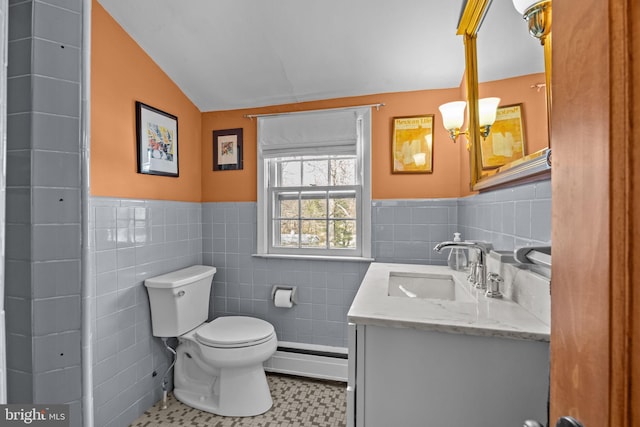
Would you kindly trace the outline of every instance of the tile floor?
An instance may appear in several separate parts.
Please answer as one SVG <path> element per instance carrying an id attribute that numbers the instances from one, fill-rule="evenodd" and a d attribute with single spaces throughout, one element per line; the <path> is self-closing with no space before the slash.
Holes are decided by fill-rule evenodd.
<path id="1" fill-rule="evenodd" d="M 214 427 L 337 427 L 346 425 L 345 417 L 346 407 L 346 384 L 340 382 L 324 381 L 283 375 L 269 374 L 268 380 L 274 402 L 273 406 L 267 413 L 252 417 L 223 417 L 188 407 L 175 399 L 171 393 L 168 397 L 168 409 L 162 410 L 159 402 L 147 411 L 130 426 L 135 427 L 166 427 L 173 426 Z"/>

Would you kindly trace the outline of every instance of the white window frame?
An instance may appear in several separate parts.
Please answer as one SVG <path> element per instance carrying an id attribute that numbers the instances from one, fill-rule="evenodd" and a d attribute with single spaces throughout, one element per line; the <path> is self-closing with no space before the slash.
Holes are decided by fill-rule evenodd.
<path id="1" fill-rule="evenodd" d="M 257 197 L 257 256 L 289 257 L 366 260 L 371 260 L 371 107 L 358 107 L 337 110 L 353 110 L 357 116 L 356 167 L 357 180 L 358 214 L 357 229 L 359 244 L 356 250 L 342 249 L 292 248 L 275 247 L 271 244 L 273 240 L 272 219 L 273 205 L 271 180 L 273 179 L 269 165 L 270 159 L 264 156 L 261 144 L 261 131 L 260 120 L 275 116 L 263 116 L 259 118 L 258 126 Z M 305 112 L 303 113 L 288 113 L 292 115 L 301 114 L 306 114 L 305 121 L 315 112 Z M 297 148 L 295 154 L 304 154 Z M 320 115 L 328 110 L 318 110 Z M 310 157 L 315 154 L 310 152 Z M 283 157 L 287 156 L 285 151 Z"/>
<path id="2" fill-rule="evenodd" d="M 267 211 L 268 219 L 269 253 L 273 253 L 293 255 L 336 256 L 360 256 L 362 244 L 361 216 L 362 208 L 362 188 L 359 175 L 355 173 L 355 183 L 351 185 L 331 186 L 290 186 L 268 185 L 268 203 L 270 207 Z M 329 215 L 328 209 L 330 205 L 331 195 L 346 194 L 353 193 L 356 203 L 356 248 L 294 247 L 278 246 L 271 244 L 275 239 L 277 230 L 275 226 L 278 203 L 278 197 L 279 193 L 299 193 L 297 199 L 302 200 L 310 198 L 314 193 L 326 201 L 326 207 L 325 215 L 315 220 L 327 222 L 327 226 L 333 220 Z M 353 158 L 356 167 L 354 173 L 358 168 L 359 159 L 357 155 L 347 156 L 325 156 L 299 156 L 287 159 L 304 163 L 305 160 L 317 160 L 328 161 L 332 158 Z M 280 179 L 277 175 L 278 170 L 277 166 L 282 158 L 266 159 L 266 163 L 270 169 L 269 177 L 271 182 L 278 183 Z M 312 218 L 302 218 L 302 212 L 298 211 L 299 216 L 291 221 L 302 221 L 309 220 Z M 298 238 L 302 239 L 304 237 L 298 234 Z M 326 231 L 329 233 L 329 226 Z M 326 243 L 329 244 L 329 238 Z"/>

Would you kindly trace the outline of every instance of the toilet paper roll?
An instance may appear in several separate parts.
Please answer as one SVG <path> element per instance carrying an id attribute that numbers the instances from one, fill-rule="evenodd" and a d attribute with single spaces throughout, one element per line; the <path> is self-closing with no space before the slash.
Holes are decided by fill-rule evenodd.
<path id="1" fill-rule="evenodd" d="M 292 299 L 292 290 L 284 289 L 279 289 L 275 291 L 274 300 L 274 305 L 277 307 L 286 308 L 290 308 L 293 306 Z"/>

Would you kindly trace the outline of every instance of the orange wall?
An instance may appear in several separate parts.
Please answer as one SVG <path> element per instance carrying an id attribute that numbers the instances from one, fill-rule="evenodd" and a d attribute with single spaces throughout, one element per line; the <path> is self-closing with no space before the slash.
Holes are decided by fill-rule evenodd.
<path id="1" fill-rule="evenodd" d="M 539 90 L 531 87 L 545 82 L 544 72 L 490 82 L 484 82 L 479 85 L 479 97 L 497 96 L 501 98 L 500 106 L 504 106 L 516 104 L 522 104 L 523 118 L 523 124 L 525 132 L 525 154 L 530 154 L 548 147 L 548 130 L 546 104 L 546 95 L 544 87 Z"/>
<path id="2" fill-rule="evenodd" d="M 244 114 L 262 114 L 332 108 L 382 103 L 386 104 L 378 110 L 372 108 L 372 199 L 441 198 L 458 197 L 460 192 L 460 142 L 453 144 L 443 126 L 438 106 L 443 103 L 460 99 L 460 88 L 392 93 L 309 102 L 250 109 L 202 113 L 202 138 L 203 144 L 202 167 L 202 200 L 206 202 L 223 201 L 257 201 L 257 159 L 256 144 L 257 120 L 245 118 Z M 391 174 L 391 151 L 392 117 L 435 114 L 433 151 L 434 149 L 433 174 Z M 213 159 L 213 130 L 243 128 L 243 170 L 231 171 L 212 171 Z"/>
<path id="3" fill-rule="evenodd" d="M 372 110 L 372 199 L 450 198 L 469 195 L 469 154 L 465 148 L 466 140 L 463 136 L 454 144 L 443 127 L 438 107 L 442 103 L 465 98 L 463 88 L 391 93 L 237 110 L 201 113 L 173 82 L 99 4 L 94 0 L 92 18 L 91 153 L 91 193 L 96 196 L 191 201 L 257 201 L 256 178 L 257 169 L 256 146 L 257 120 L 244 118 L 244 114 L 266 114 L 383 103 L 383 108 Z M 177 116 L 179 121 L 179 154 L 180 176 L 176 178 L 140 174 L 136 173 L 135 106 L 137 100 Z M 435 113 L 434 134 L 434 170 L 432 174 L 391 174 L 391 130 L 393 117 L 409 116 Z M 546 111 L 544 107 L 544 91 L 537 92 L 529 86 L 544 81 L 543 74 L 482 84 L 479 96 L 501 96 L 503 105 L 523 103 L 527 153 L 543 147 L 546 141 Z M 244 169 L 237 171 L 212 171 L 212 131 L 242 127 Z"/>
<path id="4" fill-rule="evenodd" d="M 114 20 L 97 1 L 92 2 L 91 114 L 91 194 L 97 196 L 192 201 L 201 201 L 201 113 L 176 85 Z M 135 101 L 140 101 L 178 117 L 179 178 L 137 174 L 135 119 Z"/>

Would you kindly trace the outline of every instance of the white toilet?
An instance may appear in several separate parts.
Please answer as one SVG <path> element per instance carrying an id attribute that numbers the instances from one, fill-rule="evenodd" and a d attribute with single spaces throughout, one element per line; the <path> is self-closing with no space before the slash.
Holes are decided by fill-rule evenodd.
<path id="1" fill-rule="evenodd" d="M 254 416 L 265 412 L 271 408 L 272 401 L 263 366 L 264 362 L 276 352 L 277 340 L 273 326 L 268 322 L 255 318 L 240 316 L 220 317 L 207 323 L 212 278 L 216 272 L 215 267 L 197 265 L 145 280 L 150 300 L 153 335 L 159 337 L 178 337 L 177 356 L 174 375 L 174 394 L 177 399 L 194 408 L 225 416 Z"/>

